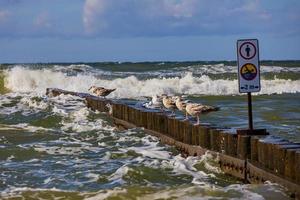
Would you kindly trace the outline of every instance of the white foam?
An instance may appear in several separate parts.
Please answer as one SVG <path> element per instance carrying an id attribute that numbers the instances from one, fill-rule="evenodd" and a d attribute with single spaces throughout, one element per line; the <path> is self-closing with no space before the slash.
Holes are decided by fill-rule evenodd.
<path id="1" fill-rule="evenodd" d="M 84 92 L 88 92 L 88 88 L 92 85 L 97 85 L 109 88 L 117 88 L 117 90 L 108 97 L 121 98 L 134 98 L 142 96 L 150 96 L 165 93 L 176 93 L 194 95 L 235 95 L 239 94 L 238 89 L 238 81 L 234 80 L 224 79 L 212 80 L 209 76 L 205 75 L 198 77 L 193 76 L 191 72 L 181 77 L 165 78 L 153 78 L 146 80 L 140 80 L 135 76 L 131 76 L 124 78 L 118 78 L 111 80 L 105 80 L 92 75 L 86 75 L 68 76 L 61 72 L 56 72 L 46 69 L 35 70 L 18 67 L 14 67 L 6 72 L 5 86 L 15 92 L 36 92 L 42 94 L 44 94 L 47 87 L 55 87 L 73 91 Z M 275 93 L 279 94 L 284 93 L 293 93 L 300 92 L 300 80 L 288 80 L 275 78 L 272 80 L 261 80 L 262 88 L 260 94 L 271 94 Z"/>
<path id="2" fill-rule="evenodd" d="M 49 107 L 49 103 L 43 99 L 37 100 L 31 97 L 27 96 L 26 96 L 22 98 L 21 97 L 20 103 L 25 105 L 29 107 L 30 108 L 38 109 L 43 110 L 47 109 Z"/>
<path id="3" fill-rule="evenodd" d="M 44 184 L 47 184 L 54 180 L 53 178 L 49 177 L 48 178 L 44 180 Z"/>
<path id="4" fill-rule="evenodd" d="M 30 132 L 45 131 L 52 131 L 52 129 L 35 126 L 32 126 L 27 123 L 20 123 L 18 124 L 10 125 L 0 124 L 0 130 L 26 130 Z"/>
<path id="5" fill-rule="evenodd" d="M 99 192 L 91 197 L 88 197 L 84 199 L 87 200 L 102 200 L 115 197 L 119 196 L 123 196 L 121 195 L 127 193 L 127 190 L 126 189 L 114 188 L 116 189 L 108 190 L 103 190 Z"/>
<path id="6" fill-rule="evenodd" d="M 90 121 L 88 118 L 89 113 L 91 112 L 88 108 L 84 107 L 74 111 L 69 114 L 70 119 L 63 120 L 62 125 L 63 125 L 62 130 L 66 131 L 70 131 L 71 130 L 77 132 L 83 132 L 95 130 L 100 130 L 113 131 L 114 129 L 114 127 L 112 127 L 106 124 L 105 123 L 102 119 L 98 119 L 94 121 Z"/>
<path id="7" fill-rule="evenodd" d="M 132 150 L 139 154 L 141 154 L 145 157 L 147 157 L 157 159 L 168 159 L 170 157 L 170 153 L 166 151 L 165 150 L 164 152 L 162 147 L 152 147 L 147 146 L 143 147 L 132 147 L 128 148 L 128 150 Z"/>
<path id="8" fill-rule="evenodd" d="M 124 141 L 138 141 L 140 140 L 143 144 L 144 145 L 140 146 L 129 147 L 125 149 L 121 149 L 120 147 L 120 151 L 125 152 L 126 152 L 129 150 L 134 151 L 139 154 L 145 157 L 153 159 L 157 159 L 164 160 L 172 158 L 170 152 L 166 151 L 164 146 L 158 146 L 159 143 L 155 137 L 149 135 L 142 138 L 134 137 L 133 136 L 127 137 L 129 136 L 121 137 L 125 139 Z M 132 134 L 132 131 L 127 131 L 126 134 L 128 133 Z M 123 141 L 123 139 L 119 139 L 118 142 Z"/>
<path id="9" fill-rule="evenodd" d="M 98 153 L 103 149 L 99 147 L 97 147 L 87 146 L 83 144 L 80 146 L 46 146 L 43 144 L 35 144 L 33 147 L 35 151 L 42 152 L 46 153 L 50 155 L 79 155 L 84 153 L 87 151 L 91 151 L 97 153 Z"/>
<path id="10" fill-rule="evenodd" d="M 122 177 L 128 173 L 129 169 L 126 164 L 124 165 L 119 168 L 112 174 L 107 178 L 111 181 L 115 181 L 122 182 Z"/>
<path id="11" fill-rule="evenodd" d="M 189 175 L 193 177 L 192 183 L 199 184 L 203 184 L 203 179 L 204 181 L 208 176 L 209 175 L 202 171 L 198 171 L 194 166 L 198 161 L 197 157 L 192 157 L 184 158 L 179 155 L 178 155 L 173 158 L 173 159 L 169 161 L 169 163 L 173 169 L 174 172 L 178 174 L 184 174 Z M 207 182 L 206 184 L 208 184 Z"/>
<path id="12" fill-rule="evenodd" d="M 207 151 L 206 152 L 205 154 L 201 156 L 200 160 L 197 162 L 201 163 L 204 163 L 204 167 L 208 170 L 215 173 L 223 173 L 219 166 L 215 164 L 218 163 L 219 160 L 219 156 L 215 157 Z"/>

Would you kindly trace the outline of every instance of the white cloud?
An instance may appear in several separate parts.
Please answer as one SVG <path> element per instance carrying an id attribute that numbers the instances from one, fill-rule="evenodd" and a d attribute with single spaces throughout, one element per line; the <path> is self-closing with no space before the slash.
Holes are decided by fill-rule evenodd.
<path id="1" fill-rule="evenodd" d="M 236 34 L 262 32 L 272 32 L 273 26 L 280 26 L 274 23 L 275 19 L 279 19 L 280 17 L 273 16 L 272 10 L 266 8 L 261 0 L 242 1 L 240 0 L 146 0 L 85 0 L 83 10 L 83 14 L 82 18 L 85 30 L 88 35 L 97 36 L 127 37 L 146 36 L 170 36 L 191 35 L 226 34 Z"/>
<path id="2" fill-rule="evenodd" d="M 34 25 L 41 28 L 49 28 L 53 25 L 50 22 L 49 18 L 49 14 L 47 12 L 43 12 L 41 13 L 36 17 L 34 21 Z"/>
<path id="3" fill-rule="evenodd" d="M 92 34 L 98 32 L 100 32 L 112 26 L 116 26 L 116 24 L 112 24 L 119 16 L 119 23 L 126 23 L 131 24 L 134 29 L 136 25 L 143 25 L 147 26 L 148 22 L 154 19 L 156 20 L 160 20 L 167 17 L 177 19 L 191 18 L 195 14 L 198 12 L 197 8 L 198 0 L 146 0 L 144 1 L 138 0 L 85 0 L 83 11 L 83 22 L 85 29 L 86 33 Z M 145 24 L 135 24 L 130 21 L 141 21 Z M 163 21 L 156 21 L 159 23 Z"/>
<path id="4" fill-rule="evenodd" d="M 83 13 L 83 21 L 85 29 L 86 32 L 90 34 L 91 34 L 96 31 L 96 30 L 99 26 L 101 29 L 104 29 L 106 25 L 105 26 L 105 21 L 100 18 L 101 14 L 105 11 L 107 3 L 107 1 L 103 0 L 86 0 L 84 4 Z"/>
<path id="5" fill-rule="evenodd" d="M 180 18 L 183 17 L 192 17 L 198 10 L 197 9 L 199 1 L 195 0 L 179 0 L 181 1 L 175 0 L 163 0 L 163 7 L 167 14 L 171 16 Z"/>
<path id="6" fill-rule="evenodd" d="M 10 18 L 8 17 L 12 14 L 8 11 L 6 10 L 0 10 L 0 24 L 3 23 L 8 22 L 6 21 Z"/>

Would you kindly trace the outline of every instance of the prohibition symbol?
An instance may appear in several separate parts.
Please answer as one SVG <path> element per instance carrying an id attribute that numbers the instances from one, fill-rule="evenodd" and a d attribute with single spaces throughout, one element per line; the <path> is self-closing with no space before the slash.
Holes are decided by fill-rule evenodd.
<path id="1" fill-rule="evenodd" d="M 254 79 L 255 79 L 255 78 L 257 75 L 257 70 L 256 66 L 251 63 L 247 63 L 245 64 L 241 67 L 240 72 L 241 76 L 246 80 L 250 81 Z"/>
<path id="2" fill-rule="evenodd" d="M 239 53 L 241 56 L 243 58 L 247 60 L 254 58 L 256 54 L 256 49 L 255 45 L 250 42 L 246 42 L 242 44 L 239 49 Z"/>

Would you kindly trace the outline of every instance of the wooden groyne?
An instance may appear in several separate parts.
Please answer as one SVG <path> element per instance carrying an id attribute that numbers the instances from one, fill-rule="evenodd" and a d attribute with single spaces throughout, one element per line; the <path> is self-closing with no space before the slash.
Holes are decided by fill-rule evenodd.
<path id="1" fill-rule="evenodd" d="M 296 197 L 300 198 L 300 144 L 291 142 L 280 138 L 271 137 L 266 131 L 262 130 L 257 132 L 258 135 L 250 135 L 245 131 L 240 131 L 234 132 L 224 129 L 207 125 L 194 125 L 189 121 L 185 121 L 181 118 L 170 117 L 162 112 L 144 109 L 116 100 L 109 100 L 97 97 L 84 93 L 79 93 L 67 91 L 59 89 L 48 88 L 46 94 L 50 96 L 57 96 L 61 94 L 68 94 L 85 98 L 86 106 L 93 110 L 109 113 L 117 127 L 124 128 L 143 127 L 146 133 L 156 136 L 163 142 L 174 146 L 187 155 L 196 156 L 202 155 L 208 151 L 213 155 L 219 157 L 219 164 L 221 169 L 227 174 L 232 175 L 249 183 L 262 183 L 268 181 L 275 182 L 285 187 Z"/>

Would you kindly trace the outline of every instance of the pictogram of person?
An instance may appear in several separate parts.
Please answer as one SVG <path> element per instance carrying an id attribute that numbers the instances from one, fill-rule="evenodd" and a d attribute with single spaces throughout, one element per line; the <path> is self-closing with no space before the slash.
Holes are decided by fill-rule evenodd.
<path id="1" fill-rule="evenodd" d="M 247 52 L 247 57 L 250 57 L 250 53 L 251 49 L 247 43 L 246 49 L 245 47 L 246 54 Z"/>

